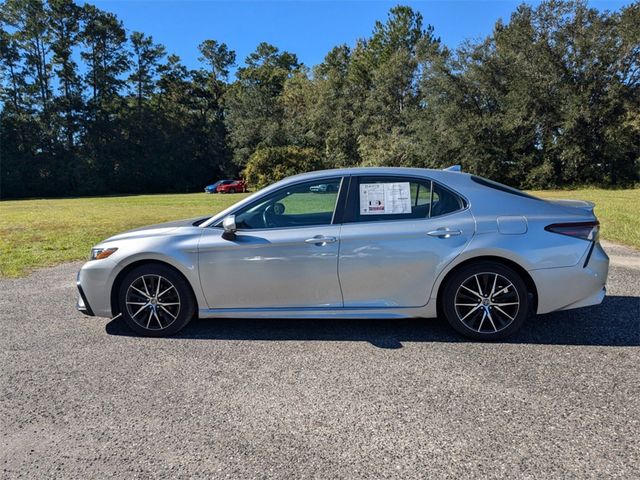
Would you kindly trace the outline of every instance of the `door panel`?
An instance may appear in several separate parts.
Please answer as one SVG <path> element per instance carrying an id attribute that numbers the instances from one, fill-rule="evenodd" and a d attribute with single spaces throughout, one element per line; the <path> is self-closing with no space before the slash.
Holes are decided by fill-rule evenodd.
<path id="1" fill-rule="evenodd" d="M 474 220 L 468 209 L 439 217 L 416 220 L 393 220 L 343 224 L 340 236 L 340 251 L 338 269 L 345 307 L 418 307 L 426 304 L 435 280 L 444 267 L 462 252 L 474 233 Z M 437 232 L 446 229 L 453 231 L 450 235 L 441 235 Z"/>
<path id="2" fill-rule="evenodd" d="M 209 308 L 342 307 L 342 298 L 337 273 L 337 264 L 339 244 L 339 226 L 333 225 L 307 227 L 239 231 L 234 240 L 226 240 L 221 237 L 222 229 L 210 228 L 203 234 L 199 248 L 200 279 Z M 329 237 L 324 239 L 313 237 Z"/>

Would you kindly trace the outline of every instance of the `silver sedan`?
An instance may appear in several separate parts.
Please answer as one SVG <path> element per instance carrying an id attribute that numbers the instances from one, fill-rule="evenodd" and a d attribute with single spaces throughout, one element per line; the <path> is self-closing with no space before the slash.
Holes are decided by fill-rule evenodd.
<path id="1" fill-rule="evenodd" d="M 591 203 L 579 201 L 546 201 L 484 178 L 457 171 L 391 168 L 359 168 L 314 172 L 288 178 L 255 193 L 215 216 L 151 226 L 113 236 L 92 249 L 91 258 L 78 273 L 78 309 L 89 315 L 112 317 L 119 315 L 138 334 L 160 336 L 175 334 L 194 317 L 387 318 L 444 316 L 455 330 L 474 339 L 500 339 L 516 332 L 529 316 L 598 304 L 604 299 L 609 260 L 598 241 L 599 226 Z"/>

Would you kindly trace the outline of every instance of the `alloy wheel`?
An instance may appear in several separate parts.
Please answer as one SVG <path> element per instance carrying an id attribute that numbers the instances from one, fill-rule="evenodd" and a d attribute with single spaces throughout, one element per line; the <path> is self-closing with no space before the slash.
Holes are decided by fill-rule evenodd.
<path id="1" fill-rule="evenodd" d="M 513 283 L 504 276 L 493 272 L 483 272 L 472 275 L 460 284 L 455 295 L 455 311 L 460 321 L 472 331 L 480 333 L 495 333 L 505 329 L 515 320 L 520 309 L 520 297 Z"/>
<path id="2" fill-rule="evenodd" d="M 180 296 L 175 286 L 165 277 L 153 274 L 137 277 L 128 287 L 125 300 L 128 313 L 133 321 L 141 327 L 148 330 L 162 330 L 168 328 L 178 317 L 181 307 Z"/>

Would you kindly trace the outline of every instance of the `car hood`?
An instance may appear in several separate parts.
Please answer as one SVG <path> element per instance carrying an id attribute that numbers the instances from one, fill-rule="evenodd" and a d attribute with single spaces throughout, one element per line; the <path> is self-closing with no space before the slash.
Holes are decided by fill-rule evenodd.
<path id="1" fill-rule="evenodd" d="M 124 232 L 108 238 L 103 243 L 107 242 L 142 238 L 165 235 L 174 232 L 179 228 L 196 226 L 209 218 L 200 216 L 188 219 L 169 222 L 141 227 Z"/>

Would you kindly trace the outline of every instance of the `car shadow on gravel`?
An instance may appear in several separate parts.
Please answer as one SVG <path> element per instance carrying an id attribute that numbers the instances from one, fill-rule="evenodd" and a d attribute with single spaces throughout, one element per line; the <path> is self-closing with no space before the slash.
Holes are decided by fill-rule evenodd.
<path id="1" fill-rule="evenodd" d="M 379 348 L 392 349 L 402 348 L 404 342 L 471 342 L 453 331 L 444 319 L 288 319 L 275 318 L 271 319 L 204 319 L 193 321 L 180 333 L 170 338 L 177 339 L 271 341 L 366 341 Z M 607 346 L 640 346 L 640 297 L 620 296 L 608 296 L 601 305 L 539 316 L 529 319 L 519 333 L 498 343 L 521 344 L 584 345 Z M 113 335 L 136 336 L 119 317 L 106 325 L 106 333 Z"/>

